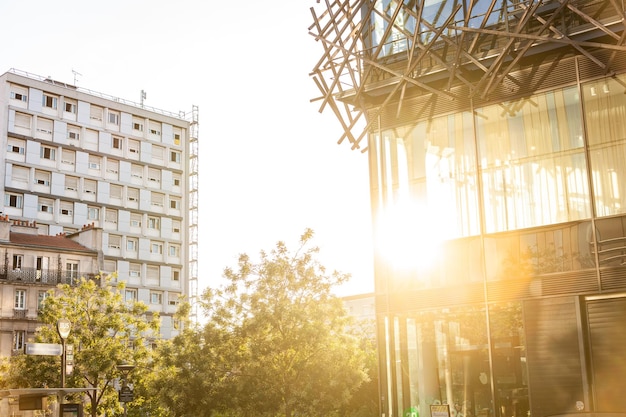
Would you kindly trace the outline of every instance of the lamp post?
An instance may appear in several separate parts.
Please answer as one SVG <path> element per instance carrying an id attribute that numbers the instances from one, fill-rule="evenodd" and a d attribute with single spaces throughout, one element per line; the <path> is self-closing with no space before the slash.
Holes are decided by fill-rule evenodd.
<path id="1" fill-rule="evenodd" d="M 59 393 L 59 405 L 64 403 L 65 396 L 63 388 L 65 388 L 66 370 L 66 340 L 70 333 L 72 324 L 68 319 L 64 318 L 60 318 L 57 322 L 57 331 L 59 336 L 61 340 L 62 347 L 61 358 L 61 390 Z M 61 415 L 63 407 L 60 405 L 59 411 L 59 415 Z"/>
<path id="2" fill-rule="evenodd" d="M 119 400 L 124 403 L 123 407 L 124 411 L 124 417 L 128 416 L 127 415 L 127 402 L 133 401 L 133 394 L 132 389 L 129 388 L 127 384 L 128 374 L 136 367 L 131 364 L 121 364 L 117 365 L 117 369 L 121 372 L 122 376 L 122 384 L 119 395 Z"/>
<path id="3" fill-rule="evenodd" d="M 66 366 L 66 340 L 70 333 L 72 324 L 67 318 L 62 318 L 57 321 L 57 331 L 61 340 L 62 347 L 61 362 L 61 388 L 65 388 Z"/>

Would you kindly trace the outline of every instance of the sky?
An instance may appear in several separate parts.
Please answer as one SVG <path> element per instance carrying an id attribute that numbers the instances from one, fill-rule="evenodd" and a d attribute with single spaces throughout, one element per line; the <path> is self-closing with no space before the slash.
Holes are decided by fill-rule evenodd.
<path id="1" fill-rule="evenodd" d="M 343 131 L 331 111 L 319 112 L 319 103 L 309 101 L 319 94 L 309 73 L 322 55 L 323 48 L 307 31 L 313 19 L 309 8 L 320 8 L 315 0 L 236 1 L 164 0 L 110 0 L 104 3 L 81 0 L 0 0 L 0 74 L 12 68 L 61 81 L 127 100 L 139 102 L 142 89 L 146 94 L 145 105 L 169 111 L 190 113 L 193 105 L 199 107 L 199 289 L 218 284 L 225 267 L 236 267 L 238 255 L 244 252 L 256 260 L 261 250 L 269 251 L 281 240 L 294 250 L 306 227 L 315 230 L 313 243 L 320 248 L 319 261 L 328 269 L 352 274 L 351 282 L 335 290 L 339 296 L 373 292 L 372 238 L 367 155 L 351 149 L 347 142 L 336 144 Z"/>

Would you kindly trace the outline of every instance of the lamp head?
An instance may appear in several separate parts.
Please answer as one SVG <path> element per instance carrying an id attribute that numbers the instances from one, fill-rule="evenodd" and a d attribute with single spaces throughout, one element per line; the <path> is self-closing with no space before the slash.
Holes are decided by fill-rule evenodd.
<path id="1" fill-rule="evenodd" d="M 57 321 L 57 330 L 60 337 L 63 340 L 67 339 L 70 333 L 72 324 L 69 320 L 65 318 L 62 318 Z"/>

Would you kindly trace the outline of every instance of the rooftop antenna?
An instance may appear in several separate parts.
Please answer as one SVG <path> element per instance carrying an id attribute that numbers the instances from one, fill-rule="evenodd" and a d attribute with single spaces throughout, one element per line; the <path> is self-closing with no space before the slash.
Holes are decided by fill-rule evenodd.
<path id="1" fill-rule="evenodd" d="M 82 74 L 78 72 L 73 69 L 72 68 L 72 72 L 74 76 L 74 86 L 76 86 L 77 80 L 77 76 L 82 76 Z"/>
<path id="2" fill-rule="evenodd" d="M 142 108 L 144 105 L 144 100 L 145 100 L 147 96 L 146 92 L 142 89 L 141 92 L 141 98 L 140 103 Z"/>

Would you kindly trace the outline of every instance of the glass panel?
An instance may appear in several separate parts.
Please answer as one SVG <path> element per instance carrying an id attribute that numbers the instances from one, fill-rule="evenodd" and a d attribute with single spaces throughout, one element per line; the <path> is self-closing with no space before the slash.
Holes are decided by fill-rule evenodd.
<path id="1" fill-rule="evenodd" d="M 605 216 L 626 213 L 626 163 L 626 140 L 621 140 L 620 142 L 612 145 L 600 148 L 596 148 L 590 151 L 590 158 L 596 210 L 598 216 Z"/>
<path id="2" fill-rule="evenodd" d="M 598 220 L 596 223 L 596 238 L 598 242 L 598 258 L 600 266 L 622 266 L 626 265 L 626 217 L 622 216 Z"/>
<path id="3" fill-rule="evenodd" d="M 594 267 L 594 259 L 592 243 L 592 230 L 590 222 L 581 222 L 535 232 L 496 235 L 485 237 L 485 251 L 490 254 L 485 259 L 487 280 L 496 280 L 526 278 L 543 274 L 587 269 Z"/>
<path id="4" fill-rule="evenodd" d="M 583 93 L 585 114 L 587 125 L 587 131 L 588 141 L 591 146 L 618 141 L 623 141 L 626 137 L 626 124 L 623 122 L 626 118 L 626 97 L 625 93 L 626 75 L 622 74 L 613 78 L 605 78 L 592 83 L 583 84 Z"/>
<path id="5" fill-rule="evenodd" d="M 588 140 L 590 147 L 590 159 L 595 199 L 596 212 L 598 216 L 605 216 L 626 213 L 626 206 L 623 201 L 626 194 L 626 167 L 623 162 L 626 158 L 626 124 L 622 121 L 626 120 L 626 97 L 625 93 L 626 75 L 622 75 L 612 78 L 607 78 L 582 85 Z"/>
<path id="6" fill-rule="evenodd" d="M 589 218 L 591 213 L 582 135 L 582 125 L 578 95 L 575 87 L 484 108 L 476 110 L 476 122 L 482 172 L 485 213 L 485 227 L 487 232 L 504 231 Z"/>
<path id="7" fill-rule="evenodd" d="M 469 27 L 491 26 L 504 21 L 507 16 L 505 8 L 511 1 L 499 0 L 492 8 L 492 0 L 476 0 L 472 2 L 460 2 L 456 0 L 427 0 L 417 6 L 415 1 L 411 0 L 398 1 L 394 0 L 376 0 L 370 15 L 370 23 L 373 27 L 370 38 L 366 40 L 367 47 L 374 50 L 382 44 L 378 57 L 386 56 L 405 51 L 410 47 L 416 28 L 416 16 L 421 16 L 421 24 L 419 28 L 421 42 L 426 43 L 433 41 L 445 42 L 444 37 L 456 36 L 457 32 L 452 30 L 446 31 L 442 34 L 436 35 L 438 29 L 445 24 L 457 6 L 461 5 L 450 22 L 453 25 L 464 26 L 467 20 Z M 396 12 L 400 5 L 401 10 Z"/>
<path id="8" fill-rule="evenodd" d="M 507 304 L 495 305 L 490 306 L 490 326 L 492 339 L 493 357 L 493 379 L 496 397 L 495 417 L 525 417 L 529 415 L 528 380 L 526 361 L 526 347 L 521 302 L 512 302 Z M 480 383 L 486 386 L 490 383 L 489 373 L 481 372 L 478 376 Z M 489 414 L 489 408 L 484 408 L 479 411 L 487 417 Z"/>
<path id="9" fill-rule="evenodd" d="M 409 352 L 407 365 L 411 372 L 411 406 L 419 408 L 419 415 L 429 416 L 429 404 L 450 404 L 452 415 L 481 416 L 482 410 L 491 408 L 490 384 L 484 383 L 484 376 L 490 377 L 486 319 L 485 311 L 479 307 L 465 307 L 453 309 L 443 309 L 439 311 L 424 312 L 410 319 L 407 328 L 409 341 L 414 341 L 417 354 L 411 354 L 411 342 L 407 343 Z"/>
<path id="10" fill-rule="evenodd" d="M 380 193 L 381 203 L 386 203 L 389 219 L 400 219 L 405 222 L 398 227 L 407 231 L 407 225 L 415 227 L 408 232 L 423 235 L 424 231 L 431 232 L 440 240 L 449 238 L 474 235 L 479 233 L 475 154 L 472 120 L 469 114 L 465 113 L 437 118 L 427 122 L 419 123 L 415 126 L 393 129 L 383 132 L 382 140 L 377 150 L 380 167 L 379 177 L 382 183 Z"/>

